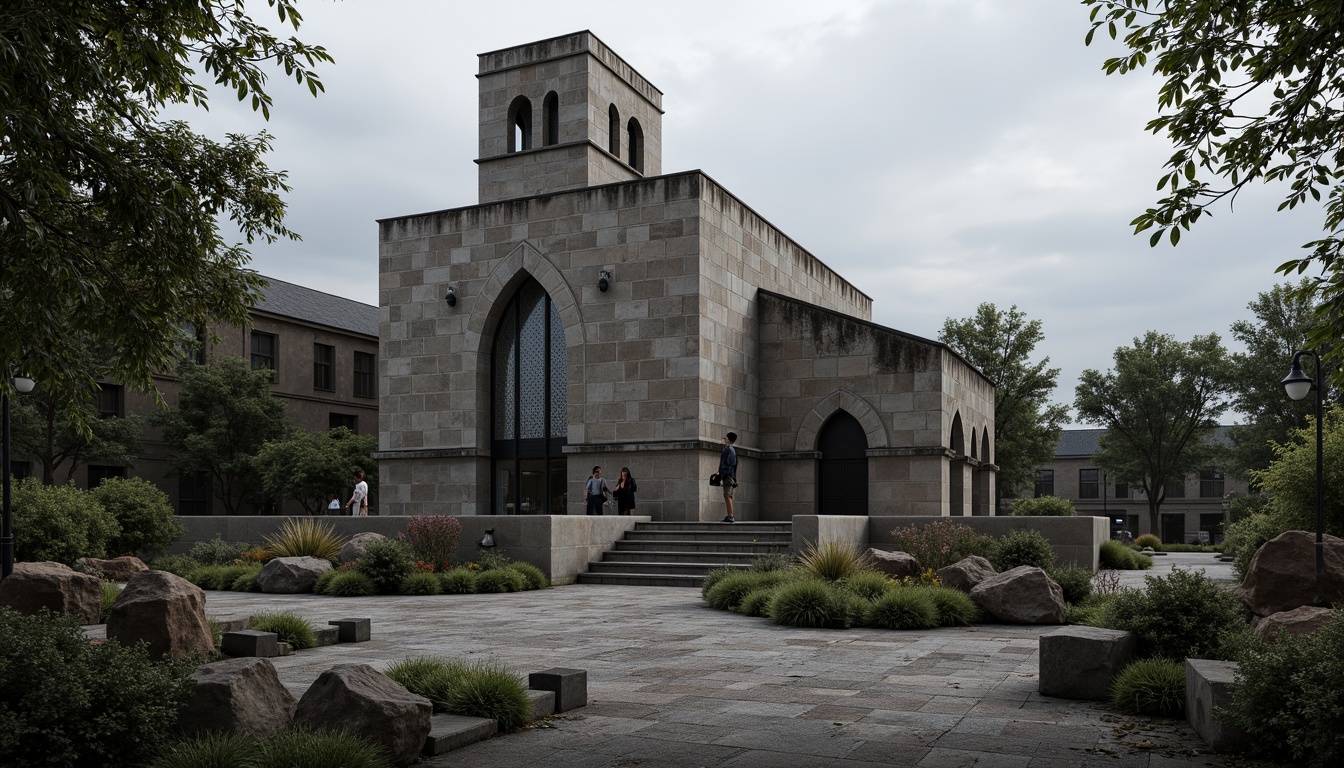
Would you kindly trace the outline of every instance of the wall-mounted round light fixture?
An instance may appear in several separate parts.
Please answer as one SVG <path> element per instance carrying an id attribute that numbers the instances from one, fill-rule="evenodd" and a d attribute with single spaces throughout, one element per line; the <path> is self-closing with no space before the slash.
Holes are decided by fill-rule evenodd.
<path id="1" fill-rule="evenodd" d="M 455 292 L 455 288 L 453 285 L 449 285 L 444 299 L 449 307 L 455 307 L 457 302 L 457 297 Z"/>
<path id="2" fill-rule="evenodd" d="M 606 292 L 610 286 L 611 278 L 611 274 L 606 270 L 602 270 L 599 274 L 598 287 L 601 292 Z"/>

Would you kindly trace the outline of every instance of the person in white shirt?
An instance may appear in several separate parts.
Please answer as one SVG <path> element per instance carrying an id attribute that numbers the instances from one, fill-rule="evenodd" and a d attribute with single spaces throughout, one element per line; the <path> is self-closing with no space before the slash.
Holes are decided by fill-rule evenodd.
<path id="1" fill-rule="evenodd" d="M 356 482 L 352 496 L 349 502 L 347 502 L 347 508 L 354 507 L 351 513 L 354 516 L 367 516 L 367 502 L 368 486 L 364 479 L 364 471 L 356 469 L 353 474 L 353 478 Z"/>

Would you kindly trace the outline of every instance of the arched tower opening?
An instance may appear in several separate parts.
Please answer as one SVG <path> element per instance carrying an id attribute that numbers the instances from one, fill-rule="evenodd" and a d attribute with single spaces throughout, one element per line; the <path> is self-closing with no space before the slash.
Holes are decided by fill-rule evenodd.
<path id="1" fill-rule="evenodd" d="M 856 418 L 845 410 L 838 410 L 827 420 L 818 434 L 817 450 L 821 453 L 817 479 L 818 499 L 817 503 L 818 515 L 868 515 L 868 477 L 867 440 L 864 428 Z"/>

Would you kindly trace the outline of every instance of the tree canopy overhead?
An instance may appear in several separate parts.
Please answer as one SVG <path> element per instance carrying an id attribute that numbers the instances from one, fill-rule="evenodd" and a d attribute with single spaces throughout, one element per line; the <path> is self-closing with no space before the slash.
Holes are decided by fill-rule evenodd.
<path id="1" fill-rule="evenodd" d="M 1082 0 L 1092 8 L 1088 44 L 1100 28 L 1114 38 L 1122 34 L 1129 53 L 1105 61 L 1105 72 L 1122 74 L 1148 67 L 1164 80 L 1158 98 L 1159 115 L 1148 123 L 1148 131 L 1168 137 L 1175 149 L 1156 184 L 1161 198 L 1132 222 L 1137 233 L 1152 230 L 1149 244 L 1156 245 L 1166 235 L 1172 244 L 1216 203 L 1231 202 L 1248 184 L 1265 182 L 1287 185 L 1279 210 L 1317 201 L 1324 203 L 1323 236 L 1304 245 L 1311 254 L 1282 264 L 1277 271 L 1297 275 L 1314 266 L 1321 271 L 1304 290 L 1321 298 L 1308 342 L 1327 352 L 1344 327 L 1344 170 L 1344 5 L 1336 0 Z"/>
<path id="2" fill-rule="evenodd" d="M 285 175 L 264 165 L 270 136 L 231 134 L 222 143 L 196 134 L 183 122 L 162 119 L 161 110 L 176 103 L 208 108 L 206 88 L 212 83 L 227 87 L 267 117 L 273 101 L 267 91 L 267 69 L 279 69 L 316 95 L 323 87 L 311 67 L 332 60 L 323 48 L 273 34 L 247 15 L 244 0 L 9 0 L 0 16 L 0 328 L 0 371 L 25 372 L 47 385 L 54 396 L 73 401 L 87 398 L 93 384 L 85 372 L 65 364 L 83 338 L 113 351 L 107 374 L 139 390 L 151 390 L 153 373 L 172 370 L 180 356 L 183 324 L 212 320 L 242 325 L 262 283 L 257 274 L 241 269 L 248 261 L 247 243 L 297 237 L 283 225 Z M 297 29 L 300 22 L 293 0 L 267 0 L 281 22 Z M 225 243 L 217 229 L 220 215 L 236 224 L 246 243 Z"/>

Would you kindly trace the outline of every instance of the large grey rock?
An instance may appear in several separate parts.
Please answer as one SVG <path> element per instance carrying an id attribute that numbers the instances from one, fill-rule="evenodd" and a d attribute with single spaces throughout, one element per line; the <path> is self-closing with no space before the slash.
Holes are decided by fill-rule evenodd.
<path id="1" fill-rule="evenodd" d="M 1271 614 L 1257 623 L 1254 629 L 1255 636 L 1272 643 L 1282 630 L 1294 636 L 1301 636 L 1313 633 L 1325 626 L 1333 618 L 1334 613 L 1331 609 L 1311 606 L 1303 606 L 1292 610 Z"/>
<path id="2" fill-rule="evenodd" d="M 1244 732 L 1238 729 L 1226 718 L 1225 713 L 1235 708 L 1232 691 L 1238 666 L 1236 662 L 1194 659 L 1187 659 L 1185 663 L 1186 677 L 1186 716 L 1190 725 L 1209 746 L 1218 751 L 1243 751 L 1250 747 L 1250 741 Z"/>
<path id="3" fill-rule="evenodd" d="M 342 547 L 340 553 L 340 559 L 343 564 L 353 562 L 359 558 L 370 543 L 385 538 L 382 534 L 370 532 L 364 532 L 353 535 Z"/>
<path id="4" fill-rule="evenodd" d="M 1132 632 L 1083 626 L 1068 626 L 1043 635 L 1039 638 L 1039 691 L 1042 695 L 1071 699 L 1109 701 L 1112 680 L 1116 674 L 1135 658 L 1137 642 Z"/>
<path id="5" fill-rule="evenodd" d="M 1065 606 L 1061 588 L 1042 569 L 1031 566 L 1020 566 L 988 578 L 970 590 L 970 597 L 987 613 L 1004 622 L 1022 624 L 1064 624 Z"/>
<path id="6" fill-rule="evenodd" d="M 886 551 L 869 548 L 865 555 L 878 571 L 897 579 L 919 576 L 920 571 L 920 565 L 913 555 L 899 551 Z"/>
<path id="7" fill-rule="evenodd" d="M 1262 545 L 1253 557 L 1238 592 L 1243 602 L 1258 616 L 1267 616 L 1307 605 L 1344 604 L 1344 540 L 1330 535 L 1324 536 L 1324 572 L 1320 585 L 1316 584 L 1315 563 L 1315 534 L 1302 531 L 1288 531 Z"/>
<path id="8" fill-rule="evenodd" d="M 390 678 L 368 665 L 342 663 L 321 674 L 300 700 L 294 718 L 296 723 L 315 729 L 344 729 L 361 735 L 385 748 L 399 765 L 406 765 L 415 760 L 420 753 L 431 728 L 432 703 L 427 699 L 411 693 Z"/>
<path id="9" fill-rule="evenodd" d="M 107 624 L 107 637 L 128 646 L 142 640 L 148 644 L 151 659 L 169 655 L 176 658 L 195 653 L 207 654 L 215 649 L 205 613 L 205 596 L 202 590 L 184 579 L 166 571 L 146 570 L 133 576 L 112 607 Z"/>
<path id="10" fill-rule="evenodd" d="M 312 593 L 314 585 L 321 574 L 332 569 L 331 563 L 324 559 L 302 556 L 304 557 L 285 557 L 275 558 L 266 563 L 258 575 L 257 583 L 262 593 L 283 594 Z"/>
<path id="11" fill-rule="evenodd" d="M 194 688 L 179 718 L 179 727 L 187 736 L 213 731 L 261 736 L 288 728 L 296 710 L 297 700 L 281 682 L 272 663 L 263 658 L 236 658 L 200 666 L 191 675 Z"/>
<path id="12" fill-rule="evenodd" d="M 97 573 L 104 579 L 119 582 L 126 582 L 137 573 L 148 569 L 147 565 L 137 557 L 127 555 L 109 559 L 87 558 L 79 558 L 77 564 Z"/>
<path id="13" fill-rule="evenodd" d="M 21 562 L 15 564 L 12 574 L 0 581 L 0 605 L 9 606 L 22 613 L 33 614 L 44 608 L 60 614 L 77 616 L 82 624 L 95 624 L 100 622 L 102 593 L 101 580 L 94 576 L 78 572 L 61 563 L 51 562 Z"/>
<path id="14" fill-rule="evenodd" d="M 979 556 L 971 556 L 938 570 L 937 574 L 943 586 L 951 587 L 969 593 L 976 585 L 993 576 L 997 573 L 993 566 L 986 558 Z"/>

